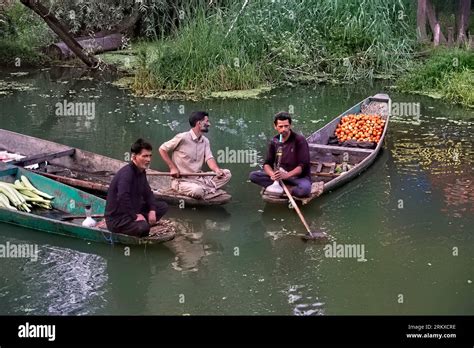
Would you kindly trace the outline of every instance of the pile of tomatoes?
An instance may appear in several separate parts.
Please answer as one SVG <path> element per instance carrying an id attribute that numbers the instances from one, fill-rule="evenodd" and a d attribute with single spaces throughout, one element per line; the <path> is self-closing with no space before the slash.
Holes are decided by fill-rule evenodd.
<path id="1" fill-rule="evenodd" d="M 380 116 L 373 114 L 348 114 L 350 115 L 343 116 L 336 129 L 335 134 L 339 141 L 342 142 L 353 139 L 353 140 L 360 141 L 373 142 L 378 143 L 382 134 L 385 122 Z"/>

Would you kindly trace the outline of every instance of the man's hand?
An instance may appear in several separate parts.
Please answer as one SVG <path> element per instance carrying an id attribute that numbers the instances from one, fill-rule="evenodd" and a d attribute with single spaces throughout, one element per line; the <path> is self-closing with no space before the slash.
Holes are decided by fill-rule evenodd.
<path id="1" fill-rule="evenodd" d="M 281 173 L 277 170 L 272 172 L 274 173 L 270 176 L 272 180 L 277 181 L 279 181 L 281 178 Z"/>
<path id="2" fill-rule="evenodd" d="M 152 210 L 151 210 L 148 215 L 148 223 L 152 226 L 156 224 L 157 222 L 156 216 L 156 212 Z"/>
<path id="3" fill-rule="evenodd" d="M 179 178 L 180 177 L 180 173 L 177 167 L 172 167 L 170 170 L 171 176 L 175 178 Z"/>
<path id="4" fill-rule="evenodd" d="M 225 174 L 223 170 L 222 169 L 218 169 L 216 172 L 217 176 L 217 178 L 221 178 L 224 177 Z"/>
<path id="5" fill-rule="evenodd" d="M 289 173 L 283 170 L 277 170 L 275 171 L 274 171 L 272 176 L 271 177 L 272 180 L 277 181 L 281 180 L 285 180 L 291 177 L 287 174 Z"/>
<path id="6" fill-rule="evenodd" d="M 136 220 L 134 221 L 146 221 L 145 217 L 141 214 L 136 214 Z"/>

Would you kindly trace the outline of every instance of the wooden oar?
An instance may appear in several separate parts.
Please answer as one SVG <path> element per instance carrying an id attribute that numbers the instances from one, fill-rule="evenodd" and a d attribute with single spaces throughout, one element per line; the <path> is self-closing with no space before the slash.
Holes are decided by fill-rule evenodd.
<path id="1" fill-rule="evenodd" d="M 108 185 L 107 185 L 100 183 L 94 182 L 90 182 L 83 180 L 76 179 L 68 177 L 59 176 L 54 174 L 32 170 L 32 172 L 48 177 L 62 183 L 73 186 L 80 187 L 88 189 L 100 191 L 105 191 L 105 193 L 108 189 Z"/>
<path id="2" fill-rule="evenodd" d="M 180 173 L 180 176 L 216 176 L 217 174 L 213 172 L 204 172 L 200 173 Z M 151 173 L 147 172 L 147 175 L 154 176 L 171 176 L 173 175 L 169 172 L 155 172 Z"/>
<path id="3" fill-rule="evenodd" d="M 289 190 L 282 180 L 280 180 L 280 184 L 283 188 L 290 201 L 292 205 L 296 211 L 300 219 L 304 225 L 307 231 L 307 235 L 303 236 L 305 240 L 324 240 L 328 238 L 327 234 L 323 232 L 312 232 L 309 227 L 309 226 L 299 208 L 291 194 Z"/>

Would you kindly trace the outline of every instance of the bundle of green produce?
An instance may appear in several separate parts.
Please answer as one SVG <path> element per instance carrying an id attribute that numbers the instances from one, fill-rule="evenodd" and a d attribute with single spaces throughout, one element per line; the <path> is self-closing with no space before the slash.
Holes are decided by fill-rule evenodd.
<path id="1" fill-rule="evenodd" d="M 20 210 L 28 212 L 31 212 L 30 208 L 34 205 L 47 209 L 52 209 L 51 201 L 54 197 L 35 188 L 25 176 L 21 176 L 21 180 L 16 180 L 14 184 L 4 182 L 0 182 L 0 207 L 16 210 Z"/>

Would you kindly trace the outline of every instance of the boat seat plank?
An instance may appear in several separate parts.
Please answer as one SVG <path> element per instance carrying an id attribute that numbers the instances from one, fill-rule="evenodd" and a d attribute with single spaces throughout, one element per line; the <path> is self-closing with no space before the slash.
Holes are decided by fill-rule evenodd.
<path id="1" fill-rule="evenodd" d="M 356 153 L 365 153 L 369 154 L 374 152 L 376 150 L 372 149 L 368 149 L 352 147 L 335 146 L 331 145 L 326 145 L 311 143 L 309 143 L 309 148 L 318 150 L 319 149 L 324 150 L 341 152 Z"/>
<path id="2" fill-rule="evenodd" d="M 327 163 L 323 162 L 315 162 L 311 161 L 310 163 L 312 168 L 315 168 L 315 171 L 311 171 L 311 176 L 324 176 L 333 177 L 340 176 L 338 175 L 340 174 L 336 173 L 335 174 L 336 162 Z M 324 173 L 323 169 L 328 167 L 329 171 Z"/>
<path id="3" fill-rule="evenodd" d="M 68 150 L 52 153 L 45 154 L 41 154 L 30 156 L 20 160 L 11 162 L 9 163 L 18 166 L 26 166 L 46 161 L 61 157 L 70 156 L 74 155 L 75 151 L 75 149 L 68 149 Z"/>

